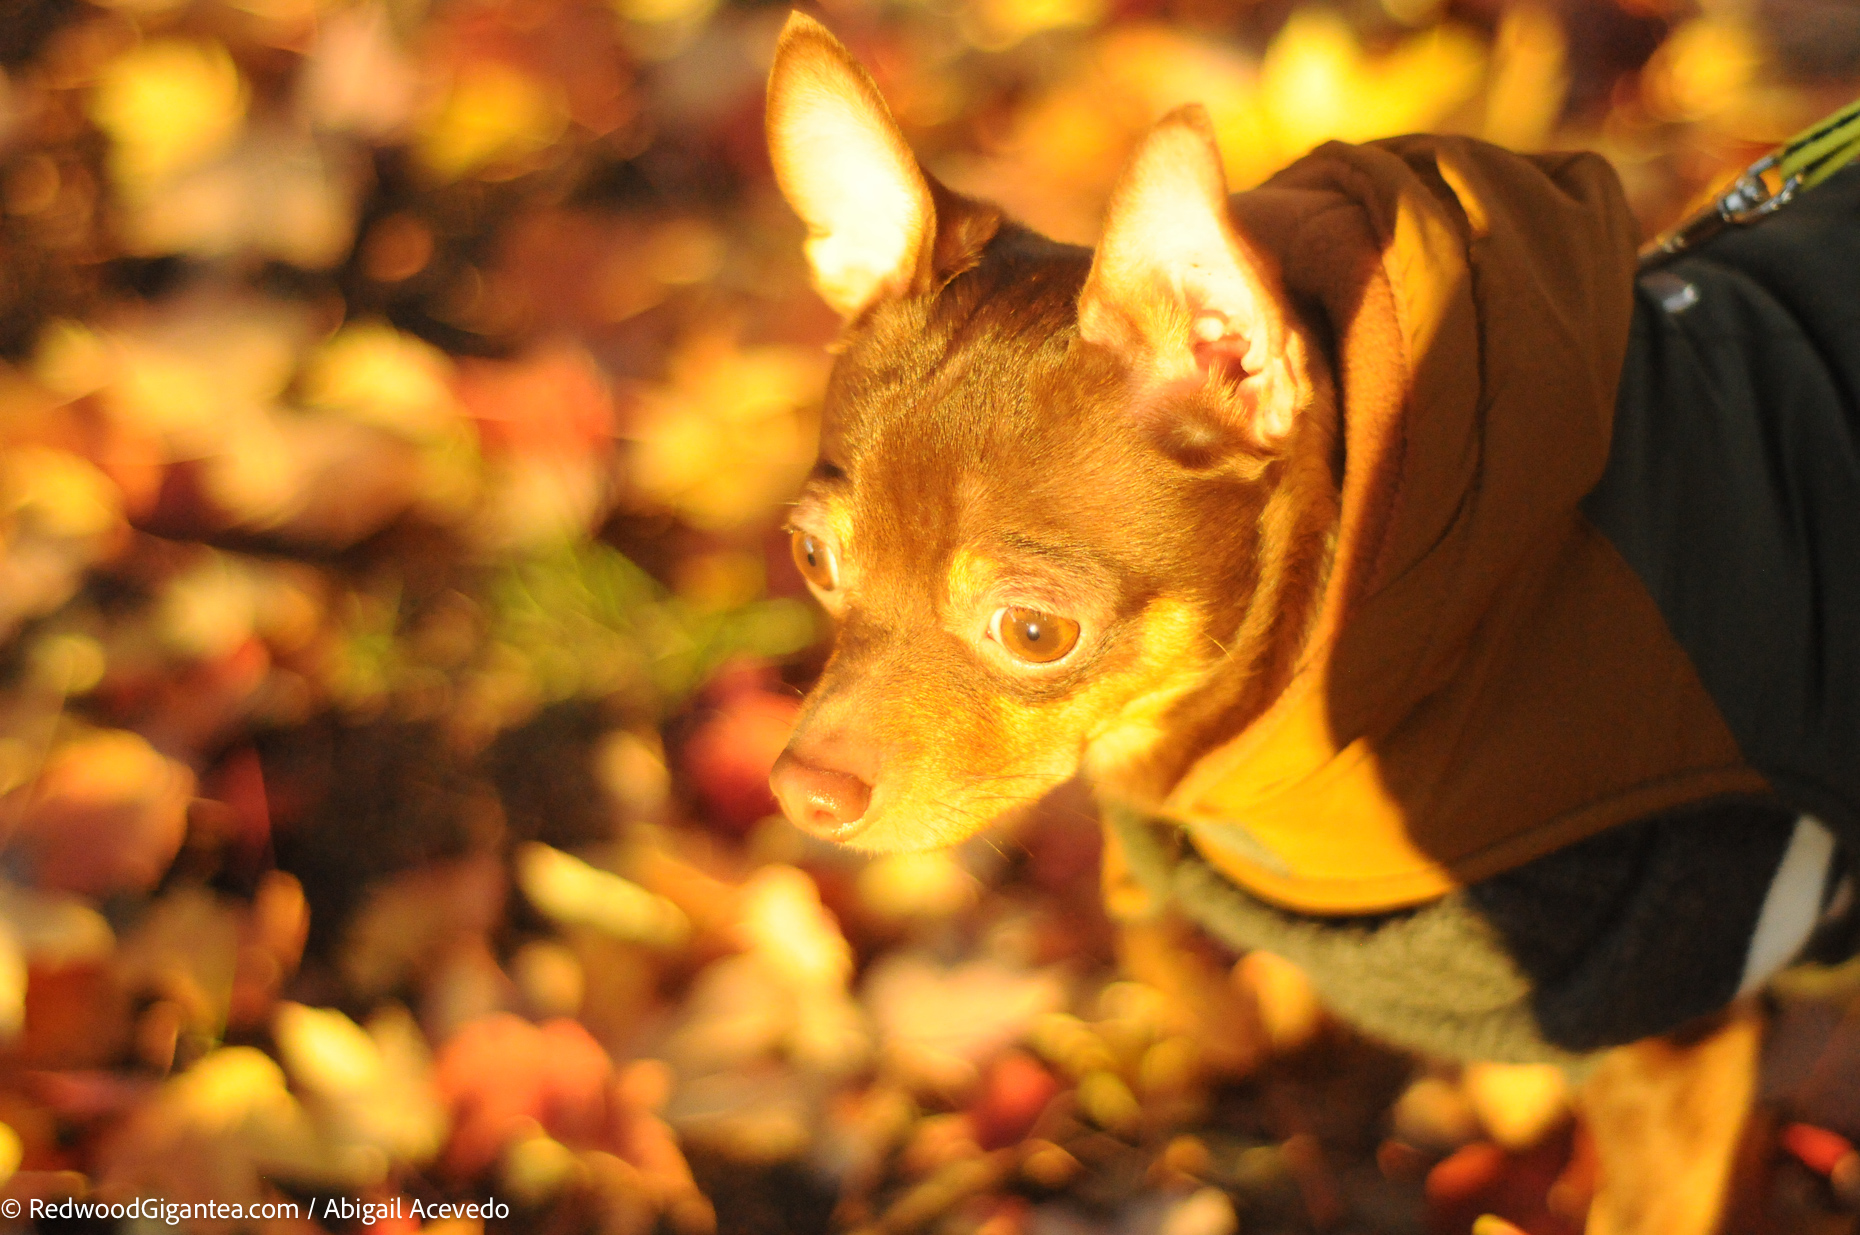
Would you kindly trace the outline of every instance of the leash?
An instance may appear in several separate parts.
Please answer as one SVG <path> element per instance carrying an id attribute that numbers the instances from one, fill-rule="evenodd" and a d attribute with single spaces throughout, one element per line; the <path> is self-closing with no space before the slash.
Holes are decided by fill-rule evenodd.
<path id="1" fill-rule="evenodd" d="M 1749 166 L 1724 194 L 1685 221 L 1642 247 L 1637 261 L 1643 274 L 1698 246 L 1727 229 L 1753 224 L 1782 208 L 1806 190 L 1817 186 L 1860 154 L 1860 100 L 1804 130 L 1787 143 Z"/>

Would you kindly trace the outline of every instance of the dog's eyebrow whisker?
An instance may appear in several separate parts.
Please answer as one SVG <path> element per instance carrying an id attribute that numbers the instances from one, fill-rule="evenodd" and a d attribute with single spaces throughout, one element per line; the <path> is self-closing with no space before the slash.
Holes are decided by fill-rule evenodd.
<path id="1" fill-rule="evenodd" d="M 1027 800 L 1028 795 L 1011 784 L 968 785 L 957 786 L 956 792 L 967 800 L 978 801 L 1020 801 Z"/>
<path id="2" fill-rule="evenodd" d="M 1223 661 L 1232 661 L 1235 655 L 1233 650 L 1209 632 L 1204 636 L 1220 650 Z"/>
<path id="3" fill-rule="evenodd" d="M 967 819 L 973 819 L 977 817 L 975 812 L 949 801 L 944 797 L 940 796 L 930 802 L 930 806 L 932 810 L 955 814 Z"/>
<path id="4" fill-rule="evenodd" d="M 1015 781 L 1037 779 L 1036 773 L 999 773 L 974 775 L 965 779 L 962 783 L 965 787 L 985 783 L 991 783 L 1005 781 Z"/>

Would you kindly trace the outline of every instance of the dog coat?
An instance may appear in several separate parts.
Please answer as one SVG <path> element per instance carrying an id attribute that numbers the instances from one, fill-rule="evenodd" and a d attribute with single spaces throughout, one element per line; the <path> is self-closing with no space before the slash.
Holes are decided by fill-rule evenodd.
<path id="1" fill-rule="evenodd" d="M 1636 281 L 1626 208 L 1607 165 L 1586 155 L 1526 159 L 1461 139 L 1411 138 L 1364 147 L 1327 146 L 1235 204 L 1237 217 L 1279 254 L 1293 295 L 1322 313 L 1334 333 L 1346 456 L 1343 531 L 1319 629 L 1293 686 L 1257 724 L 1195 766 L 1166 804 L 1164 832 L 1112 810 L 1137 873 L 1240 946 L 1269 947 L 1305 964 L 1340 1012 L 1409 1044 L 1491 1058 L 1557 1058 L 1657 1032 L 1719 1005 L 1793 957 L 1830 907 L 1842 858 L 1860 836 L 1860 171 L 1842 174 L 1776 217 Z"/>
<path id="2" fill-rule="evenodd" d="M 1208 860 L 1250 891 L 1296 911 L 1345 914 L 1414 905 L 1638 818 L 1713 799 L 1777 801 L 1853 831 L 1860 815 L 1860 467 L 1852 450 L 1853 351 L 1807 334 L 1761 282 L 1717 266 L 1697 276 L 1698 303 L 1679 316 L 1635 293 L 1633 227 L 1612 170 L 1594 155 L 1521 157 L 1467 139 L 1418 137 L 1361 147 L 1327 145 L 1233 205 L 1242 225 L 1279 256 L 1289 291 L 1331 327 L 1345 454 L 1339 543 L 1316 625 L 1289 686 L 1258 721 L 1193 766 L 1163 805 Z M 1825 255 L 1821 297 L 1850 332 L 1860 272 Z M 1764 388 L 1726 386 L 1729 372 L 1776 373 Z"/>

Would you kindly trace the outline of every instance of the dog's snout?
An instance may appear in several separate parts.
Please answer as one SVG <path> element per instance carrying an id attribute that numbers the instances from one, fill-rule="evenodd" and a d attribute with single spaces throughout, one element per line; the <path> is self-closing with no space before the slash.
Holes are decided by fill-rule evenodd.
<path id="1" fill-rule="evenodd" d="M 818 764 L 797 756 L 791 748 L 779 757 L 771 773 L 771 787 L 785 814 L 796 826 L 826 839 L 843 840 L 851 836 L 863 822 L 871 797 L 871 785 L 852 772 Z"/>

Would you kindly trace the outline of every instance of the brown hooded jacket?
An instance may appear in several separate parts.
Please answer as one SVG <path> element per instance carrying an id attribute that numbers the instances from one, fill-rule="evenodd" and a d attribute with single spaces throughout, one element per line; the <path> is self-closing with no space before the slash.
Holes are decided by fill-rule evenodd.
<path id="1" fill-rule="evenodd" d="M 1293 910 L 1320 914 L 1376 911 L 1420 903 L 1633 819 L 1710 797 L 1765 794 L 1766 780 L 1751 767 L 1642 581 L 1578 507 L 1605 470 L 1631 314 L 1635 231 L 1613 171 L 1595 155 L 1518 156 L 1465 138 L 1411 137 L 1360 147 L 1328 144 L 1233 204 L 1237 219 L 1280 260 L 1290 294 L 1316 309 L 1333 333 L 1345 456 L 1341 530 L 1318 622 L 1292 683 L 1257 722 L 1195 764 L 1165 805 L 1206 859 L 1249 892 Z"/>

